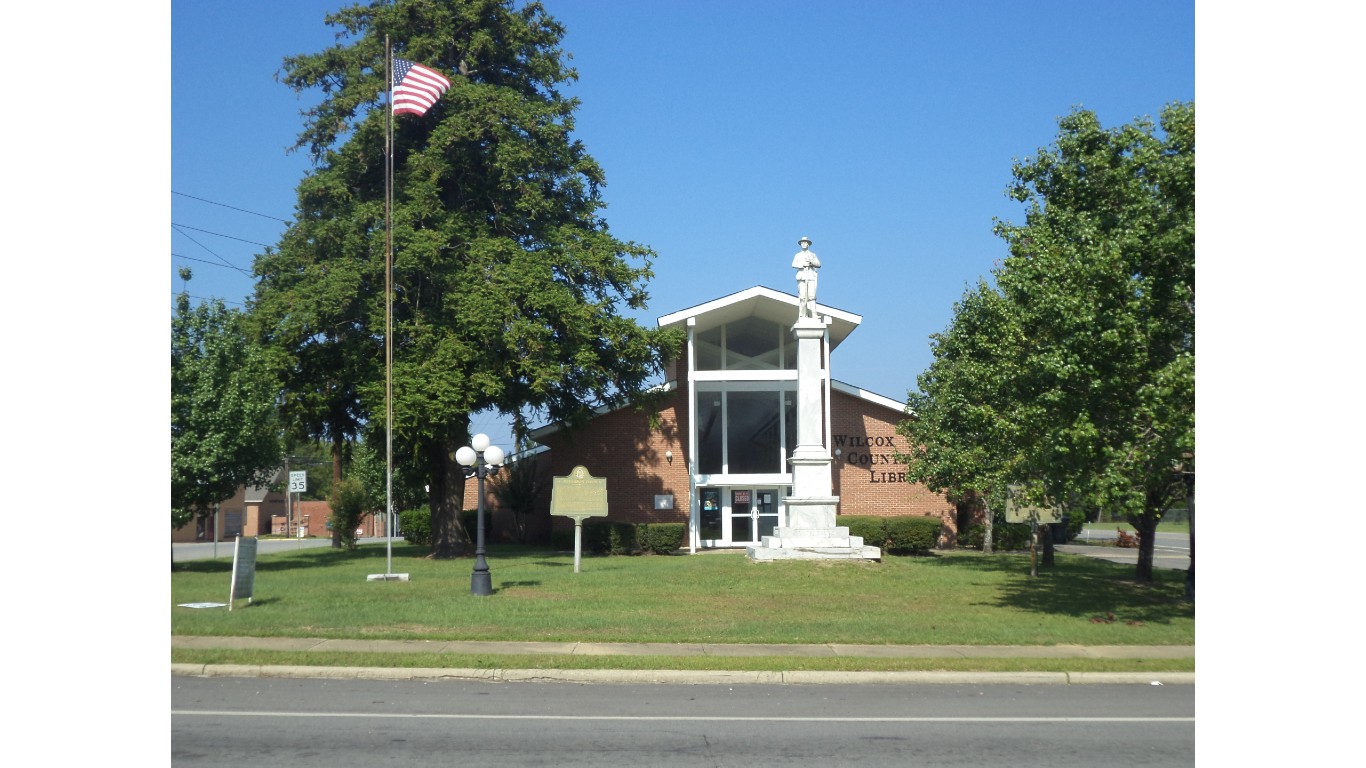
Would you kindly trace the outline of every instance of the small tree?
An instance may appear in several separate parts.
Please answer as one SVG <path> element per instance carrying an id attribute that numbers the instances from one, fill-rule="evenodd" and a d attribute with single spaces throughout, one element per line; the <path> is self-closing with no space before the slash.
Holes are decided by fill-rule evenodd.
<path id="1" fill-rule="evenodd" d="M 1010 483 L 1020 461 L 1020 437 L 1016 421 L 1018 360 L 1024 343 L 1007 303 L 984 282 L 980 282 L 956 304 L 953 322 L 947 330 L 931 337 L 935 360 L 918 378 L 919 391 L 908 392 L 908 418 L 897 427 L 911 447 L 897 458 L 907 464 L 909 477 L 935 491 L 951 495 L 984 512 L 986 536 L 982 549 L 991 554 L 994 512 L 1001 509 L 1006 485 Z"/>
<path id="2" fill-rule="evenodd" d="M 356 529 L 365 510 L 366 495 L 364 486 L 355 478 L 347 477 L 335 486 L 333 497 L 331 522 L 335 538 L 339 539 L 342 549 L 353 550 L 357 548 Z"/>
<path id="3" fill-rule="evenodd" d="M 196 515 L 208 515 L 217 503 L 232 496 L 240 486 L 265 482 L 278 466 L 281 454 L 275 407 L 276 388 L 258 348 L 248 340 L 239 313 L 226 309 L 221 300 L 205 301 L 192 308 L 188 293 L 182 292 L 177 298 L 171 337 L 171 528 L 181 527 Z M 192 276 L 187 268 L 180 274 L 186 282 Z"/>
<path id="4" fill-rule="evenodd" d="M 508 463 L 492 480 L 492 490 L 500 505 L 512 512 L 519 543 L 527 543 L 527 519 L 535 512 L 538 502 L 545 491 L 545 484 L 542 480 L 537 461 L 524 459 Z"/>

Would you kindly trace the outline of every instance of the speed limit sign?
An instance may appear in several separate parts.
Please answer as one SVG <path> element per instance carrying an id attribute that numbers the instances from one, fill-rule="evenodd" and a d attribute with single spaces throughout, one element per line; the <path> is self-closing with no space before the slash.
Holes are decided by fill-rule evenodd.
<path id="1" fill-rule="evenodd" d="M 291 471 L 289 475 L 289 492 L 293 493 L 297 492 L 301 493 L 307 491 L 307 478 L 306 471 Z"/>

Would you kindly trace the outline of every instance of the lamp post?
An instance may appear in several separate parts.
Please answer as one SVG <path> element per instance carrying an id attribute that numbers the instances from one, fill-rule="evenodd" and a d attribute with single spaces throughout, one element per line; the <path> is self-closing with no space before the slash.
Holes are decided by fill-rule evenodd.
<path id="1" fill-rule="evenodd" d="M 456 461 L 464 467 L 465 477 L 478 477 L 477 525 L 475 563 L 471 578 L 471 594 L 478 596 L 488 596 L 492 594 L 491 578 L 485 557 L 484 478 L 496 474 L 504 460 L 504 451 L 496 446 L 491 446 L 488 436 L 481 433 L 472 438 L 471 445 L 459 448 L 456 453 Z"/>

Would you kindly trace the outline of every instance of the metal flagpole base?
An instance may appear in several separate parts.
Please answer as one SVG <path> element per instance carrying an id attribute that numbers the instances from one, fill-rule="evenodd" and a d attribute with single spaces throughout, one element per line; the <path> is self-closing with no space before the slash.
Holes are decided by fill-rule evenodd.
<path id="1" fill-rule="evenodd" d="M 405 573 L 398 574 L 391 573 L 387 574 L 372 574 L 367 576 L 367 581 L 409 581 L 409 574 Z"/>

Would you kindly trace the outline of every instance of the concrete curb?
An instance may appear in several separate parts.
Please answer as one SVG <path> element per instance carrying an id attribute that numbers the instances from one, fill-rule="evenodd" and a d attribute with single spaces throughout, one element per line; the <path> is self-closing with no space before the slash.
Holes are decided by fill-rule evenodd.
<path id="1" fill-rule="evenodd" d="M 807 685 L 852 684 L 978 684 L 1053 685 L 1118 684 L 1147 685 L 1195 685 L 1195 673 L 1171 672 L 1146 673 L 1142 672 L 955 672 L 911 671 L 889 672 L 825 671 L 698 671 L 664 670 L 404 668 L 234 665 L 172 663 L 172 676 L 406 680 L 481 680 L 495 682 L 665 683 L 676 684 L 769 684 Z"/>
<path id="2" fill-rule="evenodd" d="M 1003 658 L 1178 659 L 1195 658 L 1195 646 L 1086 646 L 1074 645 L 1038 646 L 894 645 L 838 644 L 736 644 L 668 643 L 548 642 L 371 640 L 197 636 L 171 636 L 171 648 L 195 649 L 277 650 L 281 651 L 464 654 L 558 655 L 583 656 L 623 655 L 742 657 L 765 656 L 881 658 Z"/>

